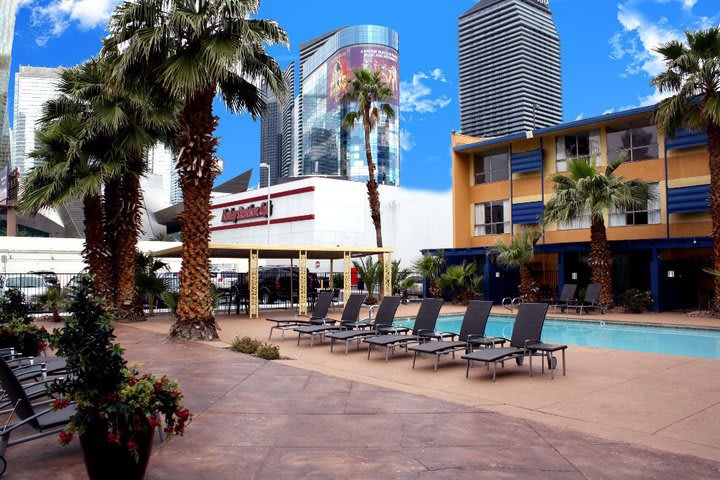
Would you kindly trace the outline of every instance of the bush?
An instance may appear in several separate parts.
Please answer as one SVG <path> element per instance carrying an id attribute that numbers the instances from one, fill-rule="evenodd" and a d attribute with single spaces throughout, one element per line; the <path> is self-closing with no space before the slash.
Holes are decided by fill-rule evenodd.
<path id="1" fill-rule="evenodd" d="M 20 290 L 12 288 L 6 291 L 4 295 L 0 299 L 0 323 L 6 323 L 18 318 L 23 320 L 26 323 L 30 322 L 30 315 L 29 317 L 30 308 L 27 303 L 24 296 Z"/>
<path id="2" fill-rule="evenodd" d="M 234 339 L 230 347 L 233 351 L 246 354 L 255 354 L 261 346 L 262 342 L 260 340 L 254 339 L 246 336 L 241 338 L 237 337 Z"/>
<path id="3" fill-rule="evenodd" d="M 623 294 L 624 308 L 633 313 L 641 313 L 649 309 L 654 301 L 650 291 L 635 289 L 629 289 Z"/>
<path id="4" fill-rule="evenodd" d="M 279 346 L 266 343 L 262 343 L 257 349 L 256 354 L 257 357 L 267 360 L 275 360 L 280 359 Z"/>

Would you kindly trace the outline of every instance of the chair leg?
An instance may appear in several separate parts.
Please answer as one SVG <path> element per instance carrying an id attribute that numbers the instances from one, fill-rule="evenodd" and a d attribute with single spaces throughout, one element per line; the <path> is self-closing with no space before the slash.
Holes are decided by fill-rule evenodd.
<path id="1" fill-rule="evenodd" d="M 434 371 L 436 372 L 437 370 L 440 357 L 440 354 L 436 354 L 436 358 L 435 362 Z"/>
<path id="2" fill-rule="evenodd" d="M 333 351 L 335 340 L 334 338 L 331 338 L 330 350 L 332 354 Z"/>
<path id="3" fill-rule="evenodd" d="M 415 367 L 417 356 L 417 351 L 415 351 L 414 354 L 412 366 L 412 369 L 416 368 Z"/>
<path id="4" fill-rule="evenodd" d="M 533 356 L 531 353 L 529 356 L 529 363 L 528 361 L 529 369 L 529 376 L 532 377 L 533 375 L 532 360 Z"/>
<path id="5" fill-rule="evenodd" d="M 372 348 L 372 344 L 368 344 L 368 355 L 367 357 L 369 361 L 370 358 L 370 353 Z"/>
<path id="6" fill-rule="evenodd" d="M 554 378 L 554 369 L 552 365 L 553 361 L 553 357 L 552 352 L 548 352 L 549 369 L 550 371 L 551 376 L 551 380 L 555 379 Z M 544 361 L 543 364 L 544 366 Z"/>
<path id="7" fill-rule="evenodd" d="M 271 340 L 272 339 L 272 335 L 274 327 L 271 327 L 270 330 L 268 340 Z"/>
<path id="8" fill-rule="evenodd" d="M 563 373 L 563 376 L 566 376 L 566 371 L 565 354 L 565 349 L 563 349 L 562 352 Z"/>
<path id="9" fill-rule="evenodd" d="M 495 382 L 496 380 L 496 368 L 497 362 L 493 362 L 493 380 L 491 381 Z"/>
<path id="10" fill-rule="evenodd" d="M 467 361 L 466 376 L 466 380 L 469 376 L 469 371 L 471 362 L 472 361 L 468 359 Z"/>

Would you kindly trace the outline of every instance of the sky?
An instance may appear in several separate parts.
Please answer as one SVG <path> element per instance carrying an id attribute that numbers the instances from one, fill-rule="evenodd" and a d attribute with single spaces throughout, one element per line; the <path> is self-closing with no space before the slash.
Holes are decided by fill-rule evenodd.
<path id="1" fill-rule="evenodd" d="M 270 52 L 283 67 L 297 58 L 300 43 L 342 25 L 374 24 L 387 26 L 397 31 L 400 39 L 401 115 L 401 185 L 408 188 L 442 191 L 451 188 L 450 132 L 459 128 L 457 44 L 457 18 L 474 4 L 473 0 L 452 0 L 441 2 L 434 0 L 364 0 L 360 2 L 338 2 L 334 0 L 262 0 L 258 17 L 276 20 L 289 33 L 290 47 L 271 47 Z M 654 103 L 661 97 L 648 82 L 663 69 L 663 63 L 653 49 L 661 42 L 683 38 L 683 31 L 717 26 L 720 21 L 720 1 L 713 0 L 549 0 L 561 42 L 564 122 Z M 12 73 L 17 72 L 19 65 L 58 67 L 81 63 L 99 51 L 109 15 L 120 0 L 20 0 L 12 57 Z M 218 156 L 225 160 L 225 171 L 218 181 L 223 181 L 254 167 L 252 186 L 258 182 L 260 126 L 246 115 L 232 115 L 217 101 L 216 113 L 220 118 Z"/>

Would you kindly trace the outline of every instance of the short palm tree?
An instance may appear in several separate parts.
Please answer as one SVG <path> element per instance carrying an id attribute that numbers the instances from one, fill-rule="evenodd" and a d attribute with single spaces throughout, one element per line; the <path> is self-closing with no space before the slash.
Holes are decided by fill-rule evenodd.
<path id="1" fill-rule="evenodd" d="M 212 109 L 217 93 L 232 112 L 248 112 L 255 119 L 264 111 L 265 102 L 257 86 L 262 79 L 278 97 L 288 89 L 279 65 L 264 49 L 267 44 L 288 44 L 287 34 L 276 22 L 253 18 L 259 7 L 259 0 L 134 0 L 124 2 L 117 7 L 111 20 L 105 49 L 118 52 L 120 60 L 115 71 L 116 77 L 131 82 L 144 82 L 147 88 L 161 90 L 184 105 L 179 117 L 180 126 L 175 135 L 175 149 L 178 153 L 177 169 L 183 194 L 184 210 L 182 214 L 182 264 L 176 322 L 171 329 L 171 334 L 188 338 L 217 339 L 217 325 L 214 319 L 212 301 L 208 293 L 211 289 L 209 252 L 211 191 L 218 169 L 215 155 L 218 141 L 214 134 L 219 121 Z"/>
<path id="2" fill-rule="evenodd" d="M 442 296 L 442 292 L 437 283 L 437 281 L 445 265 L 444 252 L 441 250 L 435 253 L 426 253 L 424 254 L 413 262 L 413 269 L 425 279 L 428 283 L 428 289 L 431 297 L 438 298 Z"/>
<path id="3" fill-rule="evenodd" d="M 651 83 L 662 93 L 674 94 L 658 103 L 653 113 L 653 118 L 661 132 L 672 138 L 680 128 L 696 131 L 706 130 L 708 135 L 708 144 L 710 179 L 710 211 L 712 222 L 713 254 L 712 260 L 714 269 L 720 270 L 720 28 L 716 27 L 694 32 L 686 32 L 687 45 L 679 41 L 669 41 L 655 50 L 664 57 L 667 70 L 656 76 Z M 717 303 L 720 298 L 720 276 L 715 281 L 715 298 Z"/>
<path id="4" fill-rule="evenodd" d="M 347 90 L 342 97 L 344 101 L 356 106 L 357 110 L 349 112 L 344 119 L 345 127 L 354 128 L 357 123 L 362 123 L 364 132 L 366 159 L 368 170 L 368 178 L 367 185 L 371 219 L 374 225 L 376 236 L 376 243 L 379 248 L 383 246 L 381 222 L 380 197 L 375 173 L 376 168 L 373 158 L 371 142 L 371 135 L 381 120 L 381 113 L 388 121 L 395 117 L 395 111 L 388 102 L 394 99 L 393 90 L 382 80 L 380 70 L 373 72 L 365 68 L 354 69 L 354 77 L 349 83 Z M 380 298 L 384 295 L 382 283 L 381 285 Z"/>
<path id="5" fill-rule="evenodd" d="M 57 287 L 49 287 L 46 291 L 37 297 L 37 302 L 41 307 L 50 309 L 52 316 L 53 322 L 60 322 L 62 319 L 60 313 L 66 299 L 66 293 Z"/>
<path id="6" fill-rule="evenodd" d="M 439 282 L 441 287 L 450 290 L 455 303 L 466 303 L 475 294 L 470 290 L 475 276 L 476 268 L 473 263 L 464 262 L 457 265 L 450 265 L 446 268 L 445 272 L 440 275 Z"/>
<path id="7" fill-rule="evenodd" d="M 377 299 L 375 296 L 376 286 L 381 283 L 382 273 L 382 263 L 374 261 L 371 256 L 366 259 L 360 259 L 360 261 L 352 261 L 356 269 L 359 279 L 364 283 L 365 289 L 368 293 L 368 296 L 365 303 L 369 304 L 373 304 L 377 303 Z"/>
<path id="8" fill-rule="evenodd" d="M 551 199 L 546 203 L 544 211 L 544 223 L 557 223 L 589 216 L 591 225 L 591 242 L 589 260 L 592 282 L 601 284 L 600 302 L 609 307 L 613 302 L 613 287 L 612 283 L 613 257 L 608 244 L 604 216 L 616 209 L 634 209 L 646 207 L 652 196 L 648 183 L 637 179 L 627 180 L 614 173 L 624 160 L 620 159 L 608 164 L 604 172 L 596 169 L 591 161 L 579 160 L 569 162 L 567 175 L 561 174 L 553 176 L 554 193 Z"/>
<path id="9" fill-rule="evenodd" d="M 539 238 L 539 233 L 535 230 L 527 228 L 522 230 L 507 243 L 501 240 L 497 242 L 492 251 L 496 256 L 496 260 L 498 264 L 514 269 L 519 269 L 520 281 L 519 291 L 524 301 L 532 302 L 538 300 L 539 288 L 530 271 L 529 267 L 532 261 L 534 254 L 534 246 Z"/>
<path id="10" fill-rule="evenodd" d="M 150 317 L 154 315 L 155 300 L 161 296 L 167 289 L 167 285 L 163 279 L 158 276 L 159 270 L 168 270 L 168 264 L 156 258 L 151 254 L 147 253 L 139 252 L 136 259 L 136 282 L 138 293 L 139 307 L 143 308 L 143 300 L 147 298 Z"/>

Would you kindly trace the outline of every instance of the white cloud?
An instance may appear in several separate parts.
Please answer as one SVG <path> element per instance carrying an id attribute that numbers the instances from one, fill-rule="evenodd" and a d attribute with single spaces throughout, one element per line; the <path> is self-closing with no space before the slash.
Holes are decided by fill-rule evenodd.
<path id="1" fill-rule="evenodd" d="M 584 119 L 584 114 L 582 111 L 580 114 L 579 113 L 575 119 L 575 121 L 578 121 Z"/>
<path id="2" fill-rule="evenodd" d="M 443 83 L 447 82 L 441 69 L 435 68 L 428 73 L 422 72 L 418 72 L 413 75 L 411 82 L 403 81 L 400 86 L 400 109 L 405 112 L 432 113 L 449 105 L 451 102 L 450 98 L 445 95 L 434 97 L 432 95 L 432 89 L 428 86 L 426 81 L 433 81 Z"/>
<path id="3" fill-rule="evenodd" d="M 409 151 L 413 149 L 416 145 L 413 134 L 405 129 L 400 129 L 400 148 L 404 151 Z"/>
<path id="4" fill-rule="evenodd" d="M 50 38 L 58 37 L 64 33 L 70 25 L 76 24 L 82 30 L 89 30 L 105 25 L 115 7 L 121 0 L 22 0 L 20 5 L 31 9 L 31 24 L 44 32 L 36 37 L 36 43 L 41 46 L 46 44 Z"/>

